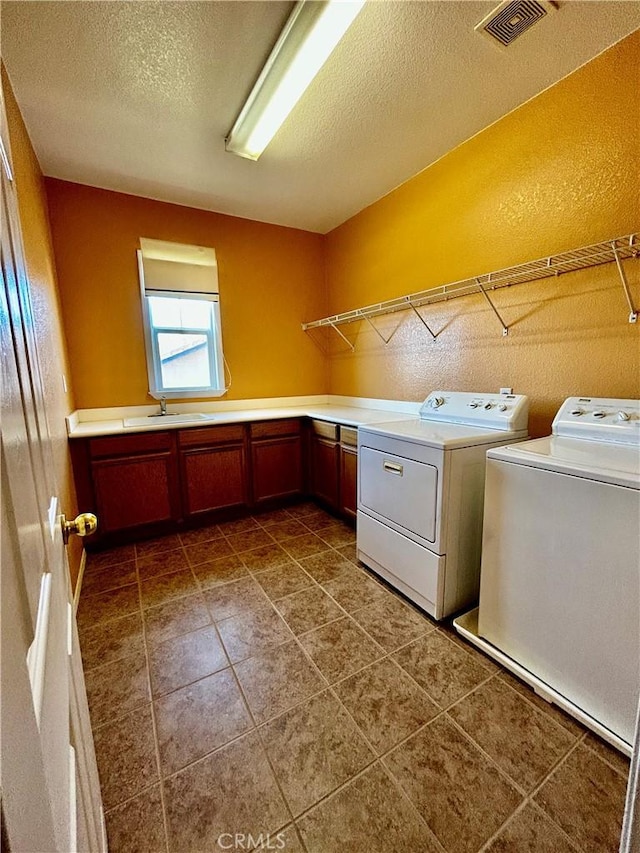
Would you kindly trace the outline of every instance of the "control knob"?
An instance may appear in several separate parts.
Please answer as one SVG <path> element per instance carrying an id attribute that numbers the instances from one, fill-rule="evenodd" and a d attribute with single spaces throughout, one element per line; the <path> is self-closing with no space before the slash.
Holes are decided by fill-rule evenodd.
<path id="1" fill-rule="evenodd" d="M 627 412 L 623 411 L 619 411 L 617 414 L 617 419 L 620 421 L 625 422 L 630 420 L 630 416 Z"/>
<path id="2" fill-rule="evenodd" d="M 485 411 L 486 410 L 490 410 L 491 409 L 493 405 L 491 402 L 487 402 L 484 406 Z"/>
<path id="3" fill-rule="evenodd" d="M 443 397 L 435 397 L 434 399 L 433 397 L 431 404 L 432 408 L 438 408 L 443 405 L 445 401 Z"/>
<path id="4" fill-rule="evenodd" d="M 577 417 L 583 414 L 583 410 L 579 408 L 575 408 L 569 413 L 573 416 Z"/>
<path id="5" fill-rule="evenodd" d="M 503 403 L 498 406 L 499 410 L 499 411 L 504 412 L 507 410 L 507 405 Z"/>
<path id="6" fill-rule="evenodd" d="M 473 401 L 469 403 L 469 407 L 473 408 L 473 409 L 477 408 L 480 404 L 476 401 Z"/>
<path id="7" fill-rule="evenodd" d="M 596 418 L 601 419 L 606 417 L 606 412 L 601 410 L 596 410 L 592 413 L 594 418 Z"/>

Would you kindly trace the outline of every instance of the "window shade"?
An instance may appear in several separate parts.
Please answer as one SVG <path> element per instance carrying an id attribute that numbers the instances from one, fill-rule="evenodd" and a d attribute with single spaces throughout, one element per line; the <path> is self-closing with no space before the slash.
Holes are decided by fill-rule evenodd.
<path id="1" fill-rule="evenodd" d="M 155 292 L 177 292 L 215 295 L 219 294 L 217 264 L 215 250 L 211 248 L 162 241 L 141 237 L 141 261 L 145 295 L 149 295 Z"/>

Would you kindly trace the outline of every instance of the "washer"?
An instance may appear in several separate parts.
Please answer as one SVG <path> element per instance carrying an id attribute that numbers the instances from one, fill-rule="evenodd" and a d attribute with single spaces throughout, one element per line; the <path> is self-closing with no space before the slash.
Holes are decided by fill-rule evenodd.
<path id="1" fill-rule="evenodd" d="M 488 452 L 481 582 L 479 609 L 454 621 L 458 631 L 532 685 L 537 692 L 569 712 L 625 753 L 630 755 L 640 686 L 640 401 L 631 400 L 582 398 L 568 398 L 554 419 L 552 436 Z"/>
<path id="2" fill-rule="evenodd" d="M 421 407 L 419 417 L 396 422 L 361 427 L 358 432 L 359 458 L 358 475 L 357 551 L 359 559 L 436 619 L 440 619 L 477 600 L 482 526 L 485 455 L 488 447 L 525 439 L 527 435 L 528 401 L 525 396 L 436 391 L 429 395 Z"/>

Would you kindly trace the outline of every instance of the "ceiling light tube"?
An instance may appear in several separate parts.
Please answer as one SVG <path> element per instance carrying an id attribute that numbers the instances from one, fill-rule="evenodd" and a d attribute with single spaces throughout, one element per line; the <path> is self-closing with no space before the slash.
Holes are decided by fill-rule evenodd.
<path id="1" fill-rule="evenodd" d="M 258 159 L 363 7 L 365 0 L 298 0 L 263 69 L 225 142 L 227 151 L 254 161 Z"/>

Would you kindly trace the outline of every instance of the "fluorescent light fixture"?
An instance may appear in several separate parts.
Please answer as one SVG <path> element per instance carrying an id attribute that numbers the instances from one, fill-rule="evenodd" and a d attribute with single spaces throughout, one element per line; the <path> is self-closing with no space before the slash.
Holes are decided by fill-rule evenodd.
<path id="1" fill-rule="evenodd" d="M 365 4 L 365 0 L 298 0 L 261 73 L 226 140 L 226 151 L 256 161 L 269 143 Z"/>

